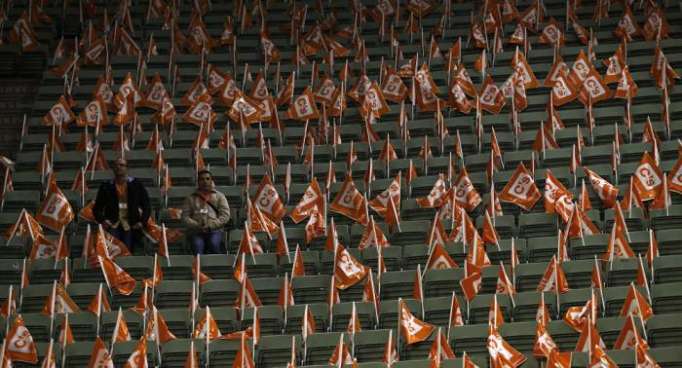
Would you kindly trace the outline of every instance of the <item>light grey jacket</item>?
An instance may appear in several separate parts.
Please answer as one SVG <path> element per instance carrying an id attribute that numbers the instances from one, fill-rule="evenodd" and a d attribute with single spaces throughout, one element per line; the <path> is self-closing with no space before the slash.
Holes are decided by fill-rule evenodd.
<path id="1" fill-rule="evenodd" d="M 230 209 L 226 197 L 220 192 L 213 190 L 210 196 L 209 201 L 211 205 L 207 204 L 200 196 L 197 191 L 186 198 L 182 210 L 182 221 L 190 231 L 201 231 L 204 227 L 208 227 L 212 231 L 222 229 L 230 219 Z"/>

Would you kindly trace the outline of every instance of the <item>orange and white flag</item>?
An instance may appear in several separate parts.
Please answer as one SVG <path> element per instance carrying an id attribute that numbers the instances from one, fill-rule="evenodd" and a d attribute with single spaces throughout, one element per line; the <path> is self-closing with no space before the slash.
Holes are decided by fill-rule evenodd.
<path id="1" fill-rule="evenodd" d="M 70 123 L 76 120 L 76 115 L 72 112 L 71 105 L 63 94 L 43 118 L 42 121 L 44 125 L 50 126 L 54 125 L 59 126 L 65 126 Z"/>
<path id="2" fill-rule="evenodd" d="M 400 207 L 401 189 L 401 176 L 399 173 L 394 179 L 388 187 L 384 191 L 379 194 L 373 199 L 368 202 L 369 206 L 382 217 L 386 217 L 387 215 L 390 200 L 393 200 L 393 204 L 398 211 Z"/>
<path id="3" fill-rule="evenodd" d="M 371 112 L 372 116 L 376 118 L 380 117 L 384 114 L 390 111 L 390 109 L 388 105 L 381 89 L 376 82 L 377 81 L 372 81 L 370 87 L 366 91 L 364 95 L 363 103 L 361 105 L 361 114 L 363 109 L 364 111 L 363 115 L 366 116 Z"/>
<path id="4" fill-rule="evenodd" d="M 124 365 L 124 368 L 148 368 L 149 366 L 147 355 L 147 341 L 145 336 L 142 336 L 138 341 L 133 351 L 129 357 Z"/>
<path id="5" fill-rule="evenodd" d="M 483 226 L 481 238 L 485 244 L 495 244 L 499 246 L 499 240 L 500 238 L 495 228 L 495 226 L 490 216 L 490 211 L 485 211 L 485 216 L 483 222 Z"/>
<path id="6" fill-rule="evenodd" d="M 305 87 L 307 88 L 297 97 L 293 101 L 286 112 L 286 116 L 290 119 L 302 121 L 318 119 L 320 115 L 315 102 L 315 97 L 309 87 Z"/>
<path id="7" fill-rule="evenodd" d="M 458 298 L 456 297 L 454 289 L 451 298 L 451 302 L 449 315 L 448 322 L 448 330 L 458 326 L 464 326 L 464 321 Z"/>
<path id="8" fill-rule="evenodd" d="M 664 9 L 657 5 L 653 5 L 653 9 L 648 9 L 648 15 L 642 27 L 642 33 L 645 39 L 649 41 L 659 39 L 664 39 L 668 38 L 670 29 L 668 21 L 667 21 Z"/>
<path id="9" fill-rule="evenodd" d="M 505 268 L 502 262 L 500 262 L 498 273 L 496 288 L 496 294 L 504 294 L 508 295 L 512 297 L 516 294 L 516 290 L 513 283 L 508 276 Z"/>
<path id="10" fill-rule="evenodd" d="M 338 289 L 344 290 L 356 284 L 365 278 L 368 273 L 369 269 L 360 262 L 354 257 L 350 253 L 343 245 L 337 243 L 336 247 L 337 247 L 335 256 L 334 277 L 334 287 Z"/>
<path id="11" fill-rule="evenodd" d="M 597 194 L 606 208 L 611 208 L 615 203 L 618 195 L 619 189 L 604 179 L 595 172 L 586 167 L 583 167 L 584 172 L 591 184 L 593 189 Z"/>
<path id="12" fill-rule="evenodd" d="M 670 64 L 666 56 L 660 46 L 657 46 L 654 52 L 654 58 L 651 64 L 650 73 L 654 78 L 656 85 L 659 89 L 664 89 L 664 87 L 670 88 L 675 85 L 675 80 L 680 78 L 680 76 Z"/>
<path id="13" fill-rule="evenodd" d="M 431 190 L 426 197 L 420 197 L 416 200 L 418 205 L 422 208 L 437 208 L 441 207 L 444 203 L 445 199 L 447 193 L 445 180 L 445 176 L 441 173 L 438 177 Z"/>
<path id="14" fill-rule="evenodd" d="M 59 283 L 55 282 L 53 285 L 52 293 L 47 297 L 41 313 L 45 315 L 51 316 L 55 314 L 76 313 L 80 311 L 80 309 L 70 296 L 64 287 Z"/>
<path id="15" fill-rule="evenodd" d="M 356 222 L 363 224 L 367 224 L 368 220 L 366 199 L 356 187 L 350 174 L 347 174 L 344 182 L 340 190 L 332 202 L 329 206 L 329 210 L 334 213 L 337 213 L 345 216 Z"/>
<path id="16" fill-rule="evenodd" d="M 545 26 L 542 31 L 538 39 L 539 43 L 551 45 L 555 47 L 560 48 L 564 46 L 565 37 L 562 25 L 552 17 L 551 17 L 549 21 Z"/>
<path id="17" fill-rule="evenodd" d="M 503 339 L 498 330 L 494 328 L 490 328 L 487 343 L 487 348 L 490 355 L 492 368 L 516 368 L 522 364 L 527 360 L 524 354 L 523 354 L 518 351 Z"/>
<path id="18" fill-rule="evenodd" d="M 613 93 L 604 82 L 596 69 L 592 68 L 582 81 L 581 86 L 582 86 L 578 97 L 584 105 L 592 105 L 611 98 Z"/>
<path id="19" fill-rule="evenodd" d="M 636 352 L 636 356 L 635 367 L 638 368 L 660 368 L 660 366 L 654 358 L 649 354 L 649 350 L 647 345 L 643 343 L 637 344 L 635 348 Z"/>
<path id="20" fill-rule="evenodd" d="M 39 210 L 36 216 L 36 220 L 43 225 L 57 232 L 59 232 L 73 220 L 75 216 L 74 212 L 68 200 L 57 184 L 55 179 L 49 183 L 48 193 Z"/>
<path id="21" fill-rule="evenodd" d="M 587 352 L 592 351 L 596 348 L 605 348 L 606 346 L 601 336 L 596 324 L 591 317 L 587 317 L 586 321 L 583 325 L 581 329 L 579 338 L 576 344 L 575 351 L 580 352 Z"/>
<path id="22" fill-rule="evenodd" d="M 470 301 L 474 299 L 480 290 L 482 286 L 482 274 L 480 268 L 468 262 L 465 262 L 465 277 L 460 280 L 460 286 L 464 294 L 465 300 Z"/>
<path id="23" fill-rule="evenodd" d="M 90 357 L 87 368 L 114 368 L 113 360 L 103 340 L 98 336 L 95 340 Z"/>
<path id="24" fill-rule="evenodd" d="M 91 301 L 87 307 L 86 310 L 98 316 L 102 313 L 111 311 L 111 307 L 109 302 L 108 297 L 103 288 L 101 283 L 100 285 L 97 294 L 92 297 Z"/>
<path id="25" fill-rule="evenodd" d="M 491 76 L 488 76 L 481 88 L 480 95 L 480 107 L 484 110 L 490 113 L 495 114 L 499 114 L 505 104 L 505 98 L 501 90 L 495 83 Z"/>
<path id="26" fill-rule="evenodd" d="M 294 295 L 293 294 L 293 289 L 289 277 L 288 273 L 285 273 L 285 277 L 279 292 L 277 304 L 283 307 L 284 310 L 288 309 L 289 306 L 295 305 Z"/>
<path id="27" fill-rule="evenodd" d="M 622 40 L 627 41 L 632 41 L 634 37 L 639 36 L 642 34 L 641 28 L 638 24 L 636 18 L 635 18 L 629 5 L 626 2 L 623 12 L 623 14 L 619 20 L 616 28 L 614 29 L 613 34 L 618 37 Z"/>
<path id="28" fill-rule="evenodd" d="M 240 284 L 240 288 L 235 302 L 235 307 L 240 309 L 242 311 L 246 308 L 252 308 L 257 307 L 263 305 L 255 290 L 249 278 L 246 275 L 243 280 Z"/>
<path id="29" fill-rule="evenodd" d="M 639 336 L 639 332 L 637 326 L 634 321 L 634 317 L 631 315 L 626 318 L 624 323 L 613 346 L 613 350 L 621 350 L 632 349 L 636 348 L 637 344 L 648 344 Z"/>
<path id="30" fill-rule="evenodd" d="M 348 348 L 349 344 L 344 341 L 344 333 L 340 334 L 339 341 L 334 349 L 330 358 L 329 359 L 329 364 L 333 367 L 342 367 L 345 365 L 353 365 L 353 358 Z"/>
<path id="31" fill-rule="evenodd" d="M 652 307 L 644 296 L 636 288 L 632 282 L 627 294 L 619 315 L 626 317 L 631 315 L 639 317 L 643 320 L 646 321 L 654 315 Z"/>
<path id="32" fill-rule="evenodd" d="M 508 183 L 499 194 L 499 200 L 506 202 L 513 203 L 527 211 L 531 210 L 542 196 L 534 181 L 532 174 L 527 170 L 522 162 L 520 162 L 516 170 L 512 175 Z"/>
<path id="33" fill-rule="evenodd" d="M 431 246 L 431 252 L 429 255 L 426 265 L 426 270 L 435 269 L 443 269 L 458 268 L 458 265 L 445 249 L 443 245 L 436 242 Z"/>
<path id="34" fill-rule="evenodd" d="M 566 276 L 560 263 L 557 261 L 556 256 L 553 256 L 548 265 L 537 287 L 537 291 L 542 292 L 555 292 L 563 294 L 567 292 L 569 288 Z"/>
<path id="35" fill-rule="evenodd" d="M 545 211 L 547 213 L 553 213 L 557 212 L 557 202 L 559 202 L 563 196 L 567 196 L 568 201 L 572 203 L 572 193 L 566 189 L 564 185 L 554 176 L 550 169 L 547 169 L 545 173 L 544 201 Z M 565 222 L 567 219 L 565 217 Z"/>
<path id="36" fill-rule="evenodd" d="M 639 165 L 635 170 L 634 175 L 634 185 L 639 197 L 643 201 L 647 201 L 655 199 L 662 187 L 663 181 L 663 173 L 652 156 L 646 151 L 645 151 L 640 161 Z"/>
<path id="37" fill-rule="evenodd" d="M 306 341 L 308 337 L 314 334 L 317 329 L 316 325 L 316 321 L 308 304 L 307 303 L 304 309 L 304 314 L 302 320 L 302 330 L 301 335 L 303 340 Z"/>
<path id="38" fill-rule="evenodd" d="M 32 364 L 36 364 L 38 361 L 38 355 L 36 345 L 29 330 L 26 328 L 22 315 L 17 315 L 13 322 L 9 331 L 6 337 L 5 356 L 12 361 Z"/>
<path id="39" fill-rule="evenodd" d="M 389 328 L 388 338 L 384 346 L 384 350 L 382 360 L 382 362 L 386 364 L 387 367 L 392 367 L 395 363 L 399 361 L 399 354 L 395 342 L 393 338 L 393 330 Z"/>
<path id="40" fill-rule="evenodd" d="M 362 234 L 360 241 L 358 245 L 358 249 L 362 250 L 371 247 L 379 247 L 384 248 L 390 246 L 390 244 L 384 233 L 379 225 L 374 221 L 374 217 L 370 215 L 370 219 Z"/>
<path id="41" fill-rule="evenodd" d="M 111 341 L 116 342 L 122 342 L 131 340 L 131 336 L 128 327 L 127 323 L 124 316 L 121 308 L 119 308 L 115 325 L 112 335 Z"/>
<path id="42" fill-rule="evenodd" d="M 107 257 L 98 256 L 99 263 L 106 282 L 110 289 L 113 288 L 119 293 L 123 295 L 131 295 L 135 288 L 136 284 L 136 280 L 113 261 Z"/>
<path id="43" fill-rule="evenodd" d="M 573 81 L 569 76 L 566 70 L 562 69 L 559 69 L 554 78 L 554 84 L 552 85 L 551 98 L 553 105 L 557 107 L 561 106 L 574 100 L 577 98 L 580 90 L 580 85 Z"/>
<path id="44" fill-rule="evenodd" d="M 193 332 L 192 337 L 196 339 L 205 339 L 209 341 L 213 340 L 220 337 L 222 335 L 218 325 L 211 312 L 210 307 L 206 306 L 204 317 L 198 321 Z"/>
<path id="45" fill-rule="evenodd" d="M 430 336 L 435 329 L 435 326 L 422 321 L 414 316 L 403 299 L 398 300 L 399 306 L 399 323 L 398 323 L 403 341 L 406 345 L 410 345 L 424 341 Z"/>
<path id="46" fill-rule="evenodd" d="M 618 85 L 614 95 L 615 98 L 619 98 L 628 100 L 637 96 L 638 92 L 638 87 L 632 75 L 629 70 L 629 67 L 626 65 L 623 69 L 619 77 L 618 81 Z"/>
<path id="47" fill-rule="evenodd" d="M 299 202 L 289 214 L 293 221 L 298 224 L 304 219 L 311 215 L 315 211 L 321 212 L 324 207 L 325 198 L 321 191 L 318 183 L 316 177 L 313 176 L 312 180 L 306 189 L 303 196 Z"/>
<path id="48" fill-rule="evenodd" d="M 440 102 L 438 96 L 439 90 L 430 73 L 429 68 L 426 64 L 423 64 L 417 71 L 413 80 L 415 92 L 413 96 L 419 111 L 436 111 L 437 106 Z"/>
<path id="49" fill-rule="evenodd" d="M 253 255 L 258 254 L 262 254 L 263 250 L 257 238 L 253 233 L 249 224 L 245 221 L 244 227 L 242 230 L 242 237 L 240 243 L 239 250 L 239 254 L 249 254 Z"/>
<path id="50" fill-rule="evenodd" d="M 294 259 L 292 263 L 291 278 L 293 279 L 297 277 L 305 276 L 305 267 L 303 257 L 299 245 L 297 244 L 295 251 Z"/>
<path id="51" fill-rule="evenodd" d="M 240 339 L 240 344 L 234 359 L 232 366 L 234 368 L 254 368 L 256 367 L 255 363 L 253 359 L 253 355 L 250 350 L 246 341 L 246 334 L 241 334 Z"/>
<path id="52" fill-rule="evenodd" d="M 408 94 L 408 89 L 403 82 L 399 75 L 395 71 L 393 68 L 389 68 L 387 73 L 384 77 L 382 85 L 382 92 L 385 99 L 392 102 L 396 103 L 400 103 L 405 100 Z"/>
<path id="53" fill-rule="evenodd" d="M 453 184 L 453 188 L 457 204 L 463 207 L 468 212 L 473 211 L 482 201 L 480 196 L 469 176 L 465 167 L 461 168 L 459 175 Z"/>
<path id="54" fill-rule="evenodd" d="M 552 353 L 556 351 L 558 352 L 558 348 L 555 342 L 547 330 L 546 325 L 542 324 L 536 324 L 536 334 L 535 341 L 533 349 L 533 355 L 537 358 L 544 358 L 548 359 Z M 556 368 L 553 365 L 552 368 Z"/>
<path id="55" fill-rule="evenodd" d="M 617 363 L 610 357 L 605 352 L 605 348 L 600 345 L 596 345 L 590 350 L 591 352 L 589 366 L 596 368 L 618 368 Z"/>
<path id="56" fill-rule="evenodd" d="M 455 355 L 445 335 L 439 329 L 436 333 L 436 337 L 433 342 L 429 351 L 428 359 L 434 362 L 439 362 L 443 360 L 450 359 L 455 359 Z"/>

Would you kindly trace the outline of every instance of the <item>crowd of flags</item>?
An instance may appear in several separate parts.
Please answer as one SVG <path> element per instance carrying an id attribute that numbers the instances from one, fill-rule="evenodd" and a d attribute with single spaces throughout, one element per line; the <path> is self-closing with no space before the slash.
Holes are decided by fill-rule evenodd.
<path id="1" fill-rule="evenodd" d="M 657 41 L 649 72 L 661 94 L 661 121 L 666 140 L 671 138 L 670 91 L 680 77 L 668 61 L 660 43 L 670 32 L 664 9 L 654 1 L 622 2 L 622 13 L 613 34 L 620 42 L 613 55 L 601 61 L 596 59 L 596 34 L 580 23 L 580 0 L 566 0 L 564 24 L 547 15 L 543 2 L 537 0 L 520 12 L 513 0 L 486 0 L 472 14 L 467 43 L 460 37 L 443 53 L 441 43 L 451 29 L 455 4 L 446 0 L 441 5 L 426 0 L 380 1 L 373 7 L 351 0 L 352 24 L 341 25 L 321 1 L 313 7 L 294 2 L 289 5 L 290 24 L 280 26 L 294 51 L 288 76 L 280 72 L 285 61 L 268 28 L 268 3 L 237 1 L 219 39 L 211 37 L 202 18 L 212 11 L 209 0 L 192 0 L 192 14 L 186 33 L 179 28 L 178 3 L 161 0 L 149 0 L 144 22 L 159 19 L 171 36 L 167 76 L 147 74 L 147 63 L 159 52 L 152 32 L 144 50 L 138 43 L 129 1 L 121 1 L 113 14 L 97 17 L 90 0 L 80 5 L 82 34 L 71 41 L 62 37 L 54 53 L 52 73 L 64 79 L 64 92 L 41 121 L 52 128 L 38 163 L 44 198 L 35 216 L 23 209 L 5 237 L 27 239 L 33 244 L 29 258 L 24 260 L 20 289 L 11 289 L 0 311 L 6 317 L 15 316 L 3 342 L 0 364 L 5 368 L 11 361 L 38 363 L 36 346 L 20 315 L 23 288 L 30 284 L 26 263 L 48 257 L 57 263 L 70 257 L 67 230 L 77 215 L 57 183 L 53 153 L 66 150 L 59 137 L 74 126 L 83 132 L 76 148 L 86 158 L 70 189 L 80 194 L 80 219 L 93 223 L 92 205 L 84 197 L 95 171 L 109 169 L 98 136 L 112 124 L 119 133 L 113 147 L 122 158 L 135 146 L 137 134 L 144 129 L 137 109 L 151 109 L 153 129 L 145 149 L 154 153 L 155 182 L 167 201 L 173 173 L 164 159 L 164 144 L 172 146 L 177 120 L 198 128 L 191 155 L 196 172 L 207 167 L 201 151 L 214 147 L 222 149 L 236 185 L 239 156 L 233 127 L 239 130 L 244 144 L 247 130 L 258 129 L 257 142 L 265 172 L 253 197 L 246 195 L 242 236 L 233 269 L 240 288 L 234 304 L 242 321 L 250 309 L 252 325 L 241 331 L 222 333 L 209 305 L 198 314 L 200 286 L 210 281 L 196 257 L 192 269 L 194 279 L 190 307 L 192 337 L 206 341 L 202 346 L 191 346 L 185 367 L 199 367 L 201 350 L 208 365 L 211 341 L 226 339 L 241 341 L 234 367 L 255 367 L 254 356 L 260 339 L 259 298 L 248 274 L 246 258 L 266 252 L 255 234 L 264 233 L 274 242 L 276 254 L 293 265 L 284 277 L 278 300 L 286 316 L 289 307 L 296 304 L 292 280 L 306 275 L 301 244 L 291 253 L 284 224 L 285 216 L 296 224 L 305 222 L 304 246 L 324 238 L 324 249 L 333 253 L 333 274 L 326 297 L 330 322 L 342 291 L 361 284 L 363 302 L 374 303 L 375 326 L 379 324 L 382 274 L 386 271 L 382 250 L 391 244 L 378 222 L 387 223 L 389 233 L 401 232 L 401 192 L 410 192 L 418 171 L 411 159 L 406 169 L 391 169 L 391 162 L 400 158 L 388 133 L 376 161 L 369 158 L 363 178 L 365 193 L 356 186 L 351 170 L 358 159 L 353 140 L 345 160 L 347 172 L 335 196 L 330 189 L 338 179 L 331 160 L 323 182 L 315 174 L 316 146 L 331 145 L 335 158 L 342 142 L 341 129 L 349 104 L 357 105 L 364 143 L 382 143 L 372 126 L 398 104 L 399 139 L 405 144 L 411 138 L 408 123 L 417 113 L 433 113 L 436 136 L 424 136 L 419 154 L 422 175 L 438 174 L 432 189 L 416 203 L 422 208 L 433 208 L 436 212 L 425 238 L 429 259 L 416 270 L 412 297 L 424 306 L 423 274 L 429 270 L 463 267 L 465 276 L 458 282 L 467 308 L 481 290 L 483 268 L 498 267 L 496 293 L 491 300 L 487 346 L 492 367 L 519 367 L 527 359 L 498 332 L 505 319 L 497 299 L 505 295 L 515 304 L 518 253 L 512 238 L 509 265 L 492 263 L 485 249 L 501 246 L 494 219 L 503 215 L 501 201 L 531 212 L 542 199 L 545 211 L 560 218 L 556 251 L 536 287 L 540 295 L 533 355 L 555 368 L 571 367 L 572 352 L 559 350 L 547 328 L 551 316 L 544 298 L 554 292 L 558 303 L 570 287 L 561 264 L 570 260 L 570 241 L 601 232 L 586 213 L 592 208 L 588 186 L 614 215 L 606 252 L 594 258 L 591 297 L 584 306 L 570 307 L 562 319 L 580 335 L 575 351 L 589 353 L 590 367 L 616 367 L 597 329 L 598 318 L 605 313 L 602 271 L 618 258 L 638 258 L 638 270 L 619 315 L 626 318 L 613 349 L 633 349 L 637 368 L 658 366 L 650 354 L 644 326 L 653 313 L 649 286 L 659 252 L 654 232 L 650 229 L 647 253 L 643 256 L 632 251 L 625 215 L 635 206 L 647 212 L 670 207 L 672 193 L 682 194 L 682 148 L 674 166 L 666 174 L 660 162 L 661 139 L 650 118 L 643 123 L 642 142 L 650 144 L 630 178 L 625 192 L 582 163 L 582 149 L 593 142 L 597 122 L 592 107 L 605 100 L 622 99 L 625 137 L 615 122 L 610 161 L 612 177 L 619 178 L 620 145 L 633 140 L 632 103 L 639 91 L 628 65 L 628 44 L 638 40 Z M 115 262 L 117 258 L 131 255 L 126 246 L 94 223 L 87 228 L 82 257 L 87 266 L 100 268 L 105 280 L 86 310 L 97 315 L 97 335 L 88 367 L 112 367 L 115 343 L 131 339 L 121 308 L 108 347 L 100 333 L 101 313 L 111 311 L 107 293 L 132 295 L 139 283 Z M 517 149 L 522 128 L 521 114 L 528 106 L 527 90 L 548 89 L 547 115 L 532 144 L 533 159 L 518 164 L 507 183 L 498 192 L 494 173 L 507 169 L 494 128 L 490 132 L 489 147 L 484 147 L 484 115 L 508 112 Z M 455 356 L 449 342 L 457 327 L 467 323 L 454 290 L 446 331 L 425 321 L 424 313 L 417 317 L 402 298 L 397 301 L 397 329 L 389 331 L 382 359 L 389 367 L 399 359 L 400 346 L 422 343 L 434 336 L 428 358 L 434 367 Z M 163 279 L 162 262 L 171 263 L 168 245 L 183 235 L 150 219 L 144 234 L 159 246 L 151 278 L 140 281 L 143 291 L 134 310 L 144 316 L 144 331 L 125 367 L 147 367 L 147 341 L 155 341 L 160 361 L 160 345 L 176 338 L 153 303 L 156 288 Z M 549 150 L 560 148 L 554 133 L 564 128 L 559 109 L 576 100 L 584 106 L 587 140 L 578 125 L 569 165 L 576 193 L 570 190 L 547 168 L 542 191 L 536 183 L 535 162 Z M 310 172 L 308 186 L 297 204 L 289 210 L 292 183 L 291 162 L 286 164 L 283 194 L 275 188 L 278 161 L 272 145 L 283 144 L 283 127 L 302 123 L 305 132 L 297 146 L 300 161 Z M 59 329 L 58 341 L 51 341 L 42 367 L 56 367 L 54 344 L 65 346 L 74 341 L 67 315 L 81 311 L 66 292 L 71 277 L 66 266 L 41 311 L 51 317 L 51 330 Z M 445 114 L 474 114 L 473 130 L 478 152 L 490 151 L 485 173 L 490 194 L 485 202 L 465 168 L 460 130 L 452 132 L 445 123 Z M 52 22 L 41 1 L 33 0 L 12 27 L 8 38 L 29 53 L 40 45 L 33 27 Z M 377 249 L 377 267 L 364 266 L 340 241 L 333 216 L 343 216 L 365 227 L 357 249 Z M 349 323 L 328 361 L 331 365 L 356 364 L 354 335 L 363 329 L 354 301 Z M 199 73 L 180 101 L 186 112 L 179 116 L 173 103 L 180 74 L 176 58 L 181 53 L 200 54 Z M 248 65 L 238 63 L 239 34 L 258 26 L 263 66 L 254 76 Z M 368 21 L 378 25 L 380 42 L 387 45 L 393 60 L 381 58 L 377 76 L 366 73 L 370 56 L 361 30 Z M 105 66 L 88 102 L 80 111 L 71 93 L 82 67 Z M 538 34 L 537 42 L 555 49 L 550 70 L 543 82 L 537 78 L 529 62 L 531 34 Z M 308 338 L 319 332 L 312 309 L 306 304 L 302 321 L 303 358 L 298 356 L 293 339 L 290 368 L 305 360 Z M 137 70 L 127 73 L 115 93 L 112 72 L 112 55 L 137 56 Z M 490 73 L 506 44 L 514 48 L 509 77 L 499 86 Z M 207 61 L 208 54 L 225 45 L 232 52 L 232 73 Z M 570 28 L 583 46 L 571 65 L 560 54 Z M 0 164 L 4 173 L 0 208 L 13 187 L 14 162 L 3 157 Z M 481 51 L 473 64 L 482 84 L 477 88 L 463 62 L 462 50 L 468 47 Z M 428 171 L 433 155 L 431 141 L 440 143 L 440 155 L 450 157 L 446 172 Z M 382 165 L 391 184 L 371 199 L 376 165 Z M 447 71 L 447 99 L 431 74 L 431 64 L 441 62 Z M 598 23 L 610 16 L 612 1 L 597 0 L 592 19 Z M 446 251 L 446 243 L 461 242 L 466 256 L 461 266 Z M 421 46 L 411 58 L 406 58 L 400 32 Z M 441 12 L 426 43 L 422 18 Z M 310 81 L 300 90 L 301 66 L 311 64 Z M 485 210 L 481 232 L 471 216 L 481 205 Z M 277 130 L 279 139 L 267 139 L 262 130 L 264 123 Z M 216 145 L 208 138 L 224 120 L 224 130 Z M 243 189 L 250 194 L 251 170 L 248 164 Z M 464 368 L 477 367 L 465 352 L 462 356 Z M 455 139 L 450 153 L 444 142 L 451 134 Z M 504 35 L 504 24 L 515 24 L 512 34 Z M 64 314 L 61 326 L 56 326 L 56 314 Z M 180 218 L 180 210 L 168 208 L 173 217 Z M 56 240 L 46 234 L 45 229 L 60 234 Z M 28 134 L 28 121 L 23 122 L 22 137 Z M 644 15 L 644 23 L 638 24 L 635 13 Z M 316 14 L 315 25 L 305 22 Z M 351 64 L 361 66 L 355 76 Z"/>

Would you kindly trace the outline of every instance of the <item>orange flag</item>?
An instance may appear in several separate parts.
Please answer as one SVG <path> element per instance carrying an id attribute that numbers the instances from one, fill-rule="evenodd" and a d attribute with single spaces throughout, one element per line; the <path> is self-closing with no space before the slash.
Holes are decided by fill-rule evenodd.
<path id="1" fill-rule="evenodd" d="M 426 340 L 436 328 L 432 325 L 418 319 L 413 315 L 405 302 L 401 298 L 399 301 L 399 322 L 400 332 L 404 340 L 404 344 L 411 345 Z"/>
<path id="2" fill-rule="evenodd" d="M 346 178 L 340 190 L 330 205 L 329 210 L 334 213 L 339 213 L 359 223 L 364 224 L 368 224 L 366 199 L 355 186 L 351 175 L 347 174 Z"/>
<path id="3" fill-rule="evenodd" d="M 95 340 L 87 368 L 114 368 L 113 360 L 108 350 L 105 345 L 104 341 L 98 336 Z"/>
<path id="4" fill-rule="evenodd" d="M 361 263 L 354 257 L 353 257 L 343 245 L 337 244 L 335 259 L 334 274 L 334 284 L 336 288 L 344 290 L 356 284 L 366 277 L 369 269 Z"/>
<path id="5" fill-rule="evenodd" d="M 114 288 L 119 293 L 123 295 L 131 295 L 134 290 L 136 283 L 135 279 L 114 262 L 110 259 L 106 257 L 98 256 L 99 263 L 106 282 L 109 288 Z"/>
<path id="6" fill-rule="evenodd" d="M 146 339 L 143 335 L 138 342 L 135 348 L 129 357 L 124 366 L 124 368 L 148 368 L 147 349 L 147 343 Z"/>
<path id="7" fill-rule="evenodd" d="M 645 321 L 653 316 L 653 310 L 645 297 L 635 288 L 634 284 L 631 283 L 623 305 L 619 314 L 621 316 L 630 316 L 628 315 L 638 316 Z"/>
<path id="8" fill-rule="evenodd" d="M 26 327 L 23 319 L 21 315 L 17 315 L 6 338 L 6 350 L 5 355 L 13 361 L 34 364 L 38 363 L 38 357 L 36 345 L 29 331 Z"/>
<path id="9" fill-rule="evenodd" d="M 530 172 L 526 169 L 521 161 L 507 184 L 499 194 L 499 199 L 502 201 L 516 204 L 524 210 L 529 211 L 533 208 L 542 195 L 535 184 L 534 179 Z"/>

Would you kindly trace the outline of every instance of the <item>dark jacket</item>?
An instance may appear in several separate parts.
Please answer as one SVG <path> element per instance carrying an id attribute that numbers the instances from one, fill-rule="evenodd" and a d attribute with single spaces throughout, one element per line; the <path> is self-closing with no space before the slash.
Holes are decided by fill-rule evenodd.
<path id="1" fill-rule="evenodd" d="M 145 188 L 141 182 L 135 178 L 129 177 L 127 185 L 127 195 L 128 221 L 131 226 L 139 222 L 145 225 L 150 216 L 150 202 L 148 194 Z M 102 183 L 99 188 L 93 210 L 94 216 L 99 224 L 107 220 L 113 223 L 118 222 L 119 212 L 119 203 L 115 185 L 113 180 L 109 180 Z"/>

